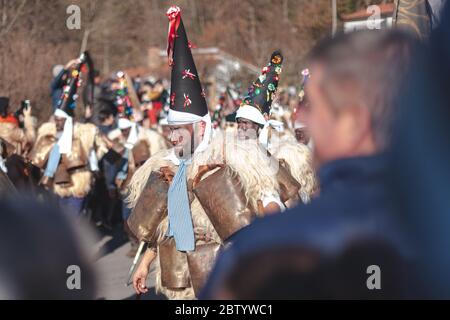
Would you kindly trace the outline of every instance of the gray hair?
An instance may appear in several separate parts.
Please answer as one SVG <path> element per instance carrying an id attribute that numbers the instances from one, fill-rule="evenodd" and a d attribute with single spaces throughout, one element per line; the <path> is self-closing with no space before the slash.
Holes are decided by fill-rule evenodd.
<path id="1" fill-rule="evenodd" d="M 396 107 L 395 99 L 410 64 L 412 50 L 415 40 L 405 33 L 396 30 L 382 31 L 375 30 L 371 31 L 367 30 L 346 34 L 341 34 L 333 39 L 321 42 L 313 49 L 310 55 L 310 63 L 317 63 L 324 67 L 324 74 L 321 85 L 323 93 L 330 104 L 335 110 L 357 104 L 369 109 L 371 116 L 371 122 L 376 144 L 380 148 L 385 148 L 389 141 L 391 123 Z"/>
<path id="2" fill-rule="evenodd" d="M 52 73 L 53 77 L 56 77 L 64 68 L 64 66 L 62 65 L 54 65 L 52 68 Z"/>

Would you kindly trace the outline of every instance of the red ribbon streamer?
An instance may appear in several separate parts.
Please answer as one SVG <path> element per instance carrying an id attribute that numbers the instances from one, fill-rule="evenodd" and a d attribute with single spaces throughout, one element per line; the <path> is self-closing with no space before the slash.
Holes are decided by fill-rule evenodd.
<path id="1" fill-rule="evenodd" d="M 181 12 L 180 8 L 176 6 L 171 6 L 173 7 L 170 7 L 166 14 L 169 20 L 168 39 L 167 53 L 168 55 L 169 65 L 172 66 L 173 64 L 173 53 L 174 43 L 176 36 L 176 32 L 180 24 L 181 18 Z"/>

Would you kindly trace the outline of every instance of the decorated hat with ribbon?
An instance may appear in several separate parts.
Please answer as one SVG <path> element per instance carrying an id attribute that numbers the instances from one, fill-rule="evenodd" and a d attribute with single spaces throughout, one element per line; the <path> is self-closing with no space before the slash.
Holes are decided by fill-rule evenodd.
<path id="1" fill-rule="evenodd" d="M 236 114 L 236 118 L 245 118 L 264 126 L 266 122 L 264 115 L 270 115 L 270 111 L 272 104 L 278 85 L 282 68 L 283 57 L 280 51 L 278 50 L 272 53 L 269 64 L 263 68 L 261 74 L 253 84 L 248 88 L 248 93 L 244 98 L 242 103 Z"/>
<path id="2" fill-rule="evenodd" d="M 180 8 L 176 6 L 171 6 L 166 14 L 169 20 L 168 45 L 167 51 L 169 60 L 169 64 L 172 68 L 171 73 L 171 83 L 170 106 L 168 117 L 168 124 L 186 124 L 200 121 L 209 116 L 205 95 L 200 82 L 192 54 L 191 49 L 192 46 L 188 40 L 181 16 L 181 12 Z"/>
<path id="3" fill-rule="evenodd" d="M 88 52 L 83 52 L 78 59 L 78 63 L 75 68 L 73 68 L 67 71 L 65 83 L 63 87 L 63 91 L 58 102 L 57 108 L 59 109 L 72 118 L 74 115 L 74 111 L 76 107 L 76 102 L 78 97 L 77 90 L 82 84 L 81 73 L 88 73 L 88 81 L 93 82 L 93 63 L 90 57 Z M 93 90 L 93 86 L 91 84 L 90 88 Z M 93 94 L 93 91 L 90 93 Z"/>
<path id="4" fill-rule="evenodd" d="M 306 122 L 303 120 L 305 119 L 307 110 L 308 102 L 305 91 L 305 87 L 311 75 L 309 69 L 308 70 L 307 68 L 302 70 L 301 75 L 302 75 L 302 79 L 298 96 L 299 96 L 299 101 L 298 105 L 295 109 L 293 114 L 294 124 L 294 129 L 301 129 L 306 128 Z"/>
<path id="5" fill-rule="evenodd" d="M 305 98 L 305 86 L 310 77 L 310 74 L 309 69 L 305 68 L 307 69 L 303 69 L 301 73 L 303 78 L 301 84 L 299 93 L 299 97 L 301 103 Z"/>
<path id="6" fill-rule="evenodd" d="M 114 91 L 115 95 L 114 104 L 117 109 L 120 118 L 125 118 L 133 121 L 133 106 L 130 98 L 129 91 L 129 86 L 127 77 L 123 71 L 118 71 L 116 74 L 116 80 L 118 84 L 118 88 Z"/>

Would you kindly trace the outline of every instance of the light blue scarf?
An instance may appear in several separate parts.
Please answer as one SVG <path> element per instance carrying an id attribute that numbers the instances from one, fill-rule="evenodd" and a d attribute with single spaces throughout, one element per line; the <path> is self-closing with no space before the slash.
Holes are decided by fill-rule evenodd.
<path id="1" fill-rule="evenodd" d="M 51 178 L 53 178 L 57 169 L 59 162 L 60 162 L 61 154 L 59 150 L 59 146 L 58 143 L 55 143 L 50 153 L 47 165 L 44 174 L 44 176 Z"/>
<path id="2" fill-rule="evenodd" d="M 168 213 L 169 221 L 168 236 L 172 236 L 175 238 L 176 248 L 179 251 L 195 251 L 195 239 L 193 226 L 190 209 L 190 204 L 187 191 L 186 171 L 187 167 L 186 160 L 181 160 L 178 170 L 171 183 L 168 193 Z"/>

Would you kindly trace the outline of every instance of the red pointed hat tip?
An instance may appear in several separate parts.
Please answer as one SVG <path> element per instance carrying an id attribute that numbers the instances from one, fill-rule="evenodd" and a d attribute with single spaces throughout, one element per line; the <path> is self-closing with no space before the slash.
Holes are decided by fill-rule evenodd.
<path id="1" fill-rule="evenodd" d="M 168 10 L 166 14 L 170 21 L 174 19 L 180 14 L 181 10 L 178 6 L 171 6 Z"/>

